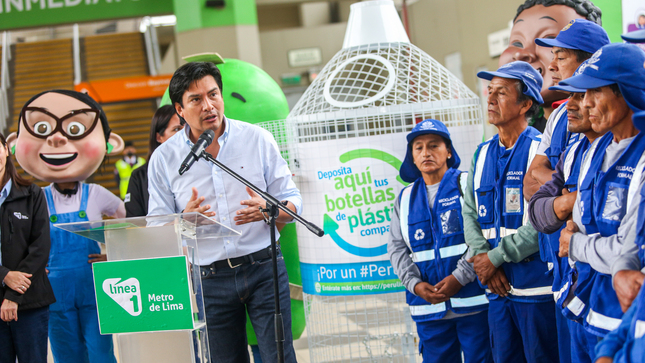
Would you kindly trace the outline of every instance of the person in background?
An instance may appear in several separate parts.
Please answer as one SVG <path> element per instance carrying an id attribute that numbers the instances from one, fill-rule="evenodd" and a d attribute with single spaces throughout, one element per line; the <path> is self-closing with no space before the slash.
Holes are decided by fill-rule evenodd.
<path id="1" fill-rule="evenodd" d="M 107 260 L 97 242 L 53 226 L 57 223 L 65 223 L 100 220 L 104 215 L 117 218 L 126 217 L 123 201 L 101 185 L 82 183 L 99 168 L 107 155 L 119 154 L 123 148 L 123 139 L 111 131 L 106 116 L 99 104 L 86 94 L 68 90 L 51 90 L 37 94 L 27 101 L 21 110 L 17 133 L 12 133 L 7 139 L 9 146 L 14 149 L 17 161 L 24 170 L 38 179 L 52 183 L 43 189 L 49 211 L 51 248 L 49 253 L 48 274 L 57 301 L 50 306 L 49 338 L 55 363 L 115 363 L 112 335 L 100 335 L 92 269 L 92 262 Z"/>
<path id="2" fill-rule="evenodd" d="M 125 197 L 126 217 L 146 216 L 148 211 L 148 200 L 149 196 L 148 189 L 148 161 L 146 163 L 132 172 Z M 183 122 L 176 113 L 173 105 L 166 105 L 159 108 L 155 113 L 152 119 L 149 140 L 149 150 L 147 160 L 150 160 L 150 157 L 156 148 L 179 131 L 183 129 Z"/>
<path id="3" fill-rule="evenodd" d="M 604 29 L 596 23 L 582 19 L 574 19 L 561 30 L 555 39 L 541 38 L 534 40 L 537 45 L 551 50 L 553 58 L 549 66 L 549 72 L 552 76 L 553 84 L 557 86 L 560 80 L 565 80 L 571 77 L 579 66 L 600 48 L 610 43 L 609 37 Z M 559 105 L 548 119 L 537 154 L 530 166 L 524 181 L 524 195 L 526 200 L 530 200 L 539 187 L 550 180 L 562 152 L 572 143 L 578 140 L 579 134 L 567 131 L 567 98 L 557 102 Z"/>
<path id="4" fill-rule="evenodd" d="M 126 141 L 124 145 L 123 157 L 116 162 L 114 172 L 117 185 L 119 186 L 120 198 L 125 200 L 129 182 L 132 172 L 136 169 L 145 164 L 146 160 L 136 155 L 137 151 L 132 141 Z"/>
<path id="5" fill-rule="evenodd" d="M 466 252 L 461 211 L 466 175 L 458 170 L 460 159 L 453 147 L 447 127 L 438 120 L 428 119 L 416 125 L 407 137 L 408 145 L 406 155 L 400 170 L 401 179 L 412 184 L 404 188 L 395 204 L 391 224 L 388 251 L 389 258 L 396 273 L 406 288 L 406 299 L 420 338 L 419 348 L 425 362 L 460 362 L 463 353 L 465 363 L 479 363 L 492 362 L 488 332 L 488 302 L 483 289 L 477 284 L 474 270 L 462 257 Z"/>
<path id="6" fill-rule="evenodd" d="M 49 226 L 46 200 L 41 188 L 19 176 L 16 171 L 4 136 L 0 132 L 0 244 L 2 252 L 0 256 L 0 299 L 1 303 L 0 312 L 0 363 L 15 363 L 17 358 L 20 363 L 45 363 L 47 359 L 47 337 L 49 317 L 49 305 L 55 302 L 54 294 L 45 270 L 50 250 Z"/>
<path id="7" fill-rule="evenodd" d="M 544 103 L 535 115 L 529 121 L 529 126 L 534 126 L 539 132 L 544 132 L 547 119 L 553 110 L 552 103 L 562 99 L 562 95 L 549 89 L 553 84 L 548 68 L 553 57 L 549 48 L 539 47 L 534 43 L 536 38 L 555 38 L 563 27 L 574 19 L 585 19 L 601 25 L 601 10 L 589 0 L 527 0 L 518 7 L 511 30 L 509 45 L 500 56 L 498 67 L 513 61 L 526 61 L 543 76 L 544 81 L 541 93 Z"/>
<path id="8" fill-rule="evenodd" d="M 502 66 L 495 72 L 479 72 L 477 76 L 491 81 L 488 87 L 488 121 L 497 127 L 499 134 L 478 146 L 469 172 L 464 209 L 464 229 L 466 242 L 472 250 L 473 257 L 468 261 L 473 263 L 481 285 L 487 285 L 489 302 L 489 325 L 493 357 L 496 363 L 535 362 L 553 363 L 559 360 L 551 277 L 547 275 L 547 264 L 540 259 L 537 231 L 527 222 L 528 218 L 527 204 L 522 195 L 522 179 L 535 154 L 540 141 L 540 133 L 528 124 L 528 120 L 541 104 L 542 77 L 529 63 L 518 60 Z"/>

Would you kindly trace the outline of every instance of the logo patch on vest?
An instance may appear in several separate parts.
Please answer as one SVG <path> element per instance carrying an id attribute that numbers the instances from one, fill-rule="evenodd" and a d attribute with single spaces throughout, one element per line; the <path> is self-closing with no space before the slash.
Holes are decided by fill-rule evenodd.
<path id="1" fill-rule="evenodd" d="M 506 188 L 506 213 L 517 213 L 521 212 L 521 205 L 520 188 Z"/>
<path id="2" fill-rule="evenodd" d="M 484 205 L 480 205 L 479 208 L 479 212 L 478 212 L 480 217 L 485 217 L 487 215 L 487 211 Z"/>
<path id="3" fill-rule="evenodd" d="M 425 236 L 425 234 L 422 229 L 417 229 L 414 236 L 415 240 L 422 240 Z"/>

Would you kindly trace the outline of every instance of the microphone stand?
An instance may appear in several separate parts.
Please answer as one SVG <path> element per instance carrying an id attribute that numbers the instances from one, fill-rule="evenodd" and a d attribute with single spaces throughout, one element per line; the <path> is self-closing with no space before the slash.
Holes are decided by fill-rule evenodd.
<path id="1" fill-rule="evenodd" d="M 259 208 L 262 213 L 268 213 L 269 217 L 270 234 L 271 242 L 274 296 L 274 306 L 275 304 L 274 318 L 275 338 L 277 349 L 277 363 L 284 363 L 284 329 L 281 311 L 278 281 L 277 250 L 277 244 L 275 231 L 276 227 L 276 220 L 279 215 L 279 211 L 282 210 L 294 219 L 302 224 L 313 233 L 320 237 L 324 236 L 324 231 L 314 224 L 306 220 L 292 211 L 273 196 L 261 190 L 238 174 L 227 167 L 217 160 L 209 153 L 205 151 L 199 156 L 214 164 L 252 190 L 266 201 L 266 208 Z"/>

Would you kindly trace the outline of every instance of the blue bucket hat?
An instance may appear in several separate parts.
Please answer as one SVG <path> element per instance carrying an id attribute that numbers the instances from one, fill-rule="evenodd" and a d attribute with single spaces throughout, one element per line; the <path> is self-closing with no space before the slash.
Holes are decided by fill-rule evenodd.
<path id="1" fill-rule="evenodd" d="M 585 89 L 581 89 L 577 88 L 571 86 L 561 85 L 561 81 L 559 85 L 549 87 L 549 90 L 560 91 L 571 93 L 585 93 L 586 91 Z M 581 74 L 588 62 L 588 60 L 586 60 L 582 63 L 581 63 L 579 67 L 577 68 L 572 77 Z"/>
<path id="2" fill-rule="evenodd" d="M 642 111 L 634 113 L 633 118 L 633 122 L 634 126 L 642 132 L 645 131 L 645 111 Z"/>
<path id="3" fill-rule="evenodd" d="M 545 103 L 544 102 L 540 94 L 542 88 L 543 80 L 541 74 L 528 63 L 523 61 L 515 61 L 502 66 L 496 71 L 483 71 L 477 73 L 477 77 L 491 81 L 495 77 L 520 80 L 523 84 L 523 94 L 529 96 L 539 104 Z"/>
<path id="4" fill-rule="evenodd" d="M 422 176 L 420 171 L 414 163 L 411 149 L 413 141 L 416 137 L 426 134 L 436 134 L 451 142 L 451 158 L 447 160 L 447 164 L 448 168 L 458 168 L 460 164 L 460 159 L 453 145 L 448 128 L 440 121 L 432 119 L 427 119 L 414 126 L 412 130 L 407 136 L 407 149 L 405 158 L 400 168 L 400 175 L 402 180 L 409 183 L 413 182 Z"/>
<path id="5" fill-rule="evenodd" d="M 559 47 L 569 49 L 581 50 L 592 54 L 605 45 L 610 44 L 610 40 L 605 30 L 599 25 L 591 21 L 583 19 L 574 19 L 565 26 L 559 33 L 555 39 L 539 38 L 534 40 L 536 44 L 543 47 Z"/>
<path id="6" fill-rule="evenodd" d="M 641 30 L 634 31 L 621 35 L 621 38 L 626 41 L 632 43 L 645 43 L 645 29 Z"/>
<path id="7" fill-rule="evenodd" d="M 637 45 L 621 43 L 613 43 L 600 49 L 588 60 L 586 65 L 580 74 L 559 82 L 560 86 L 570 86 L 581 89 L 592 89 L 617 84 L 625 101 L 634 112 L 645 110 L 645 91 L 643 87 L 645 83 L 645 53 Z"/>

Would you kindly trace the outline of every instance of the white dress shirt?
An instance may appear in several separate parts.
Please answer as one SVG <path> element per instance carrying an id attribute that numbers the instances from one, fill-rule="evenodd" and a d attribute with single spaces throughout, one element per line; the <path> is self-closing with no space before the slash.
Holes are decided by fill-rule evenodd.
<path id="1" fill-rule="evenodd" d="M 196 187 L 200 196 L 204 196 L 205 200 L 201 205 L 211 205 L 211 210 L 216 212 L 214 219 L 226 226 L 241 232 L 242 236 L 234 238 L 197 240 L 199 265 L 208 265 L 215 261 L 242 256 L 256 252 L 270 245 L 270 228 L 262 221 L 254 222 L 236 226 L 233 219 L 237 211 L 247 207 L 239 202 L 250 199 L 245 186 L 218 167 L 202 158 L 193 164 L 190 170 L 180 176 L 178 171 L 181 164 L 193 145 L 188 136 L 190 129 L 187 124 L 182 133 L 178 132 L 155 150 L 149 161 L 148 189 L 150 194 L 148 212 L 148 216 L 178 213 L 184 210 L 192 194 L 191 187 Z M 267 192 L 279 200 L 289 201 L 295 206 L 298 214 L 302 212 L 302 202 L 300 193 L 292 180 L 292 175 L 286 162 L 282 157 L 273 136 L 267 131 L 257 126 L 224 117 L 225 131 L 216 141 L 221 145 L 216 159 L 262 190 Z"/>

